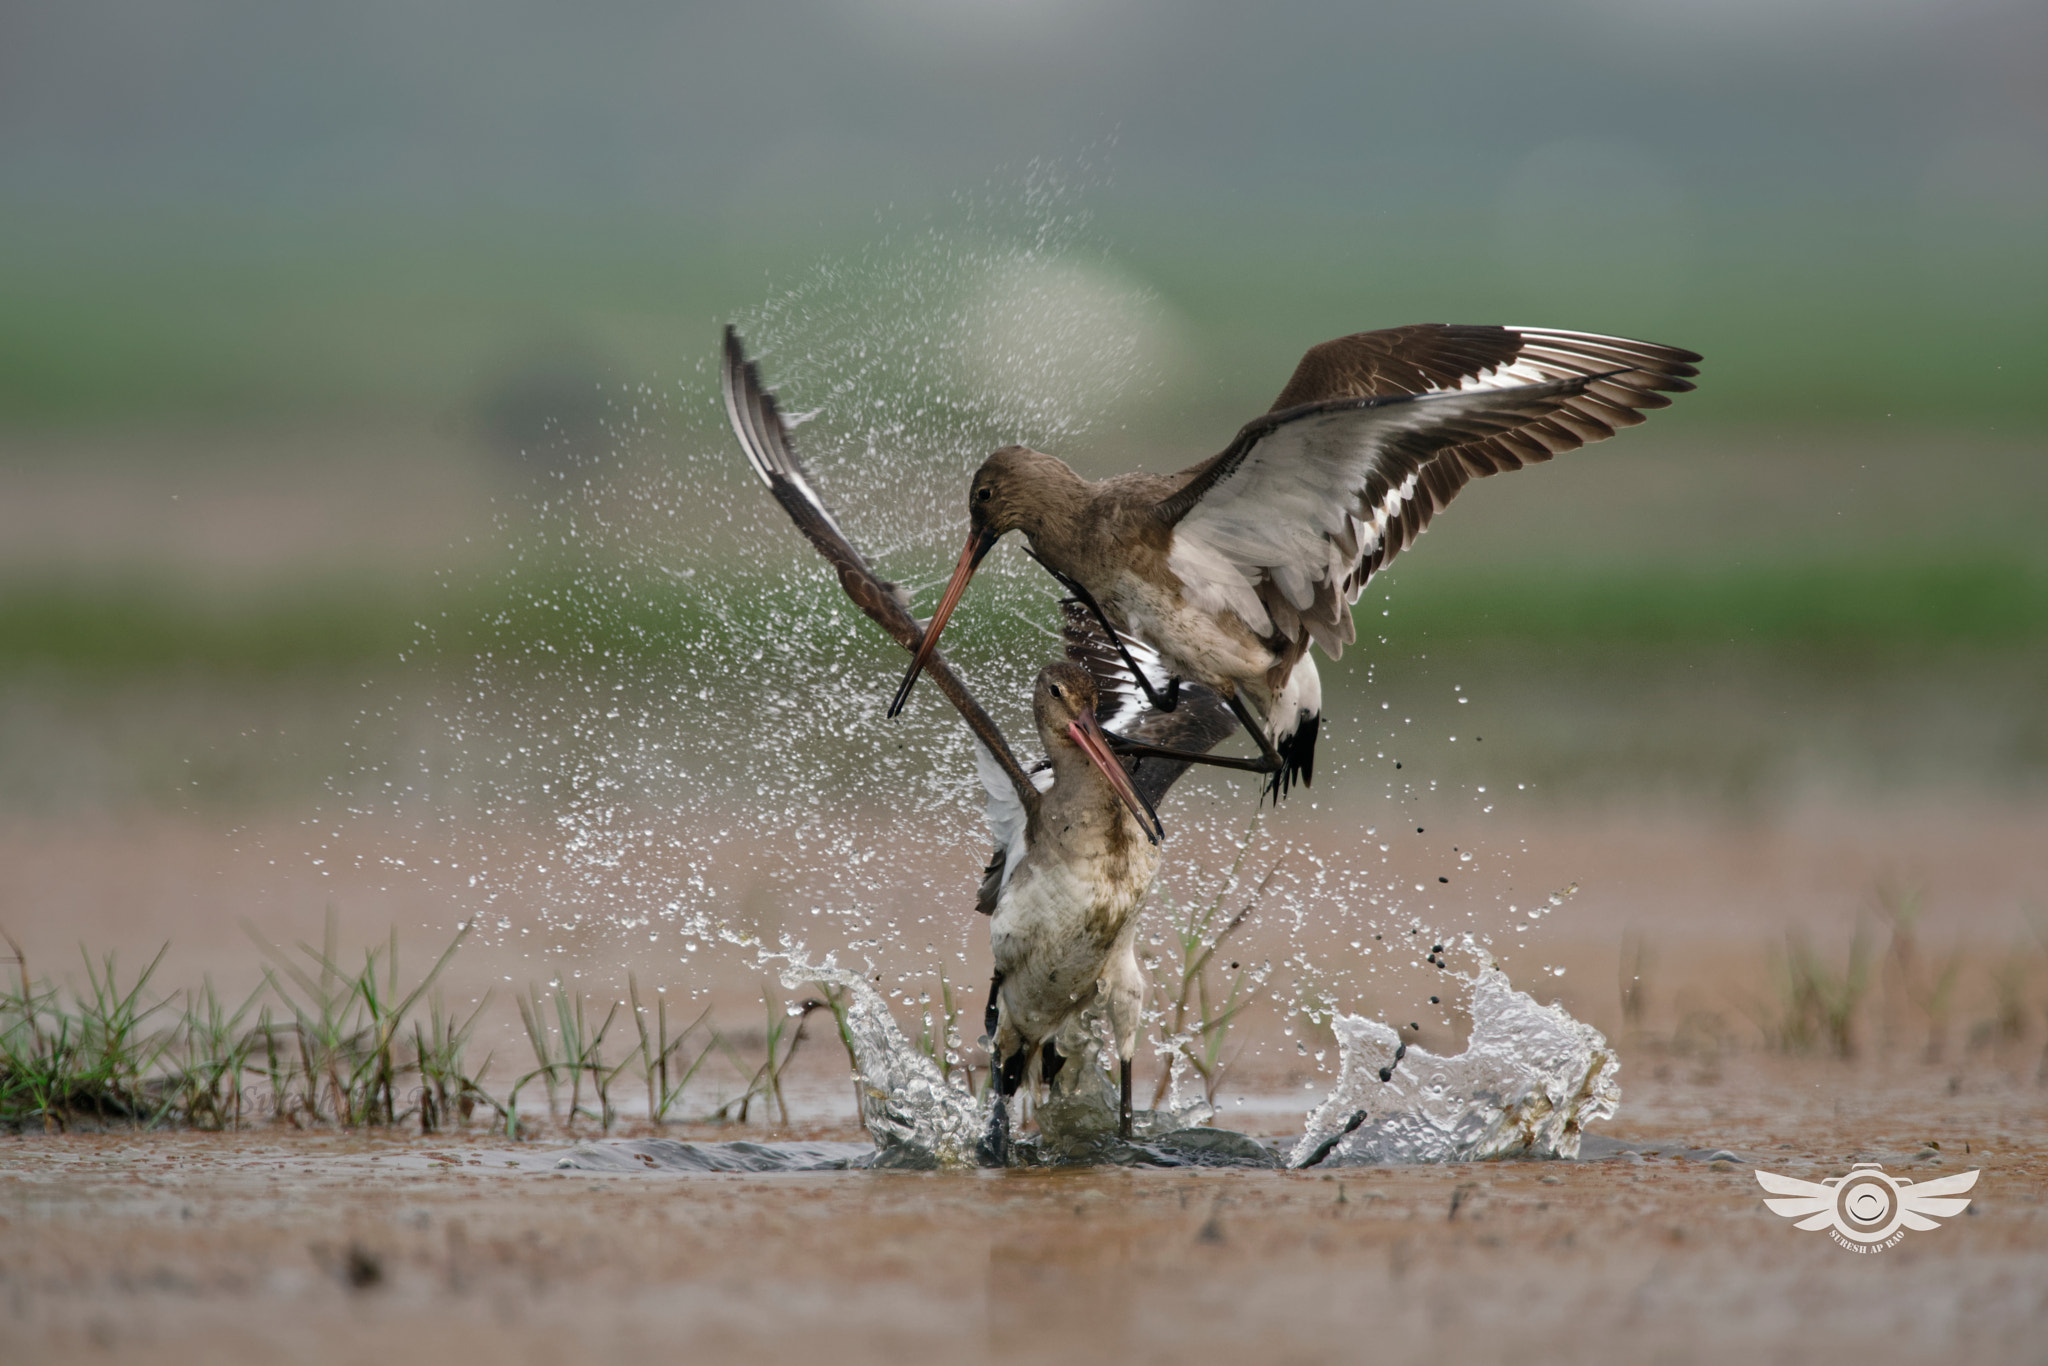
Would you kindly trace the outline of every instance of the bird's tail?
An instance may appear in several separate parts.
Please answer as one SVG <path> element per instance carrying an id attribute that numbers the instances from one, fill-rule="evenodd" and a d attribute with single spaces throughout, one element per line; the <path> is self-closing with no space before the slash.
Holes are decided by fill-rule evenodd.
<path id="1" fill-rule="evenodd" d="M 1316 744 L 1319 732 L 1322 695 L 1319 676 L 1313 658 L 1305 653 L 1294 665 L 1268 713 L 1268 735 L 1283 762 L 1281 768 L 1271 775 L 1264 795 L 1277 802 L 1298 782 L 1305 787 L 1312 785 Z"/>

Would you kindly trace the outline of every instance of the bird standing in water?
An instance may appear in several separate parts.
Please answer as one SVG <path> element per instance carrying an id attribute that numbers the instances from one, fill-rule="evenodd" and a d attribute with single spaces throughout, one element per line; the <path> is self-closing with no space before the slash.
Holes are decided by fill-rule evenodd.
<path id="1" fill-rule="evenodd" d="M 1033 713 L 1049 762 L 1031 775 L 1042 796 L 1033 807 L 1018 803 L 986 750 L 976 748 L 995 853 L 986 871 L 976 908 L 990 915 L 995 972 L 986 1024 L 999 1096 L 986 1145 L 993 1163 L 1007 1162 L 1008 1099 L 1023 1085 L 1034 1057 L 1048 1086 L 1080 1046 L 1085 1011 L 1099 1000 L 1108 1019 L 1119 1064 L 1119 1135 L 1128 1139 L 1132 1128 L 1132 1063 L 1140 1030 L 1146 983 L 1135 949 L 1139 905 L 1156 875 L 1160 850 L 1133 837 L 1144 832 L 1135 810 L 1152 811 L 1187 769 L 1188 760 L 1126 757 L 1134 806 L 1116 781 L 1125 768 L 1102 764 L 1110 733 L 1123 733 L 1143 751 L 1202 755 L 1235 731 L 1238 723 L 1219 697 L 1206 687 L 1189 687 L 1175 713 L 1151 709 L 1142 692 L 1148 674 L 1163 679 L 1156 656 L 1138 641 L 1112 641 L 1078 602 L 1064 602 L 1066 661 L 1046 667 L 1034 686 Z"/>
<path id="2" fill-rule="evenodd" d="M 1023 531 L 1033 555 L 1094 614 L 1111 637 L 1130 636 L 1156 649 L 1169 676 L 1164 688 L 1144 687 L 1153 706 L 1172 711 L 1183 680 L 1205 684 L 1224 699 L 1261 749 L 1258 761 L 1186 757 L 1264 771 L 1275 798 L 1312 777 L 1322 698 L 1309 644 L 1337 658 L 1356 634 L 1349 611 L 1372 574 L 1394 559 L 1470 479 L 1549 459 L 1643 420 L 1642 410 L 1669 405 L 1665 393 L 1690 390 L 1696 353 L 1651 343 L 1555 330 L 1430 324 L 1357 334 L 1311 348 L 1268 413 L 1246 425 L 1222 453 L 1170 476 L 1135 473 L 1089 482 L 1054 456 L 1016 445 L 995 452 L 979 468 L 969 488 L 969 539 L 889 710 L 899 712 L 978 565 L 1005 533 Z"/>
<path id="3" fill-rule="evenodd" d="M 1048 1084 L 1075 1046 L 1059 1049 L 1054 1040 L 1100 997 L 1108 1016 L 1120 1065 L 1119 1134 L 1131 1132 L 1131 1067 L 1141 1023 L 1145 980 L 1134 951 L 1139 909 L 1159 867 L 1159 848 L 1145 822 L 1150 806 L 1140 798 L 1096 719 L 1097 687 L 1086 667 L 1065 660 L 1045 667 L 1034 685 L 1032 713 L 1049 761 L 1040 798 L 1028 808 L 1013 801 L 999 774 L 986 774 L 989 825 L 998 847 L 980 901 L 991 912 L 990 943 L 994 966 L 988 1036 L 998 1098 L 993 1110 L 989 1154 L 998 1165 L 1007 1162 L 1009 1098 L 1018 1091 L 1035 1057 Z"/>

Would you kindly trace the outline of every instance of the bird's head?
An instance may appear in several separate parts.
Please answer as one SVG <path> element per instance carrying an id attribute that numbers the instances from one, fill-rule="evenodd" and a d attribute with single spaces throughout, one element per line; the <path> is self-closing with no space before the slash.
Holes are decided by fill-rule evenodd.
<path id="1" fill-rule="evenodd" d="M 1113 753 L 1095 715 L 1098 687 L 1087 669 L 1067 660 L 1048 665 L 1040 674 L 1033 690 L 1033 716 L 1056 769 L 1068 767 L 1061 761 L 1081 757 L 1094 766 L 1152 843 L 1156 844 L 1163 833 L 1156 814 L 1133 787 L 1121 761 Z"/>
<path id="2" fill-rule="evenodd" d="M 1098 695 L 1095 681 L 1085 668 L 1073 662 L 1064 660 L 1047 665 L 1038 676 L 1033 691 L 1033 717 L 1049 747 L 1056 744 L 1076 744 L 1069 732 L 1072 725 L 1095 726 L 1095 711 Z"/>
<path id="3" fill-rule="evenodd" d="M 1058 458 L 1018 444 L 997 450 L 986 459 L 973 476 L 969 496 L 970 531 L 992 543 L 1014 529 L 1034 534 L 1045 513 L 1047 498 L 1068 481 L 1078 482 L 1069 467 Z"/>
<path id="4" fill-rule="evenodd" d="M 1084 485 L 1070 468 L 1057 458 L 1020 445 L 1003 448 L 984 461 L 971 482 L 969 497 L 970 533 L 966 545 L 889 709 L 892 718 L 902 710 L 911 690 L 930 657 L 947 622 L 976 570 L 1003 535 L 1015 529 L 1035 537 L 1049 514 Z"/>

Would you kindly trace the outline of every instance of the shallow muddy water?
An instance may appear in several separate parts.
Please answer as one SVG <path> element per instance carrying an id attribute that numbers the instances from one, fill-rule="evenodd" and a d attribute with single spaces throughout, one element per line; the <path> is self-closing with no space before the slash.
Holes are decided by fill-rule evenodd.
<path id="1" fill-rule="evenodd" d="M 681 1170 L 654 1156 L 684 1146 L 739 1157 L 732 1128 L 637 1129 L 508 1145 L 501 1137 L 419 1139 L 290 1133 L 19 1136 L 0 1140 L 0 1326 L 25 1359 L 190 1362 L 484 1359 L 559 1363 L 627 1357 L 668 1360 L 1079 1361 L 1527 1361 L 2034 1360 L 2048 1298 L 2048 1101 L 2029 1057 L 2002 1067 L 1727 1059 L 1709 1079 L 1682 1058 L 1643 1056 L 1610 1142 L 1589 1138 L 1581 1161 L 1459 1163 L 1303 1172 L 1119 1167 L 946 1172 Z M 1858 1256 L 1763 1209 L 1754 1166 L 1817 1181 L 1872 1160 L 1904 1178 L 1982 1169 L 1970 1210 L 1877 1256 Z M 748 1140 L 829 1159 L 866 1150 L 856 1130 L 818 1126 L 753 1131 Z"/>

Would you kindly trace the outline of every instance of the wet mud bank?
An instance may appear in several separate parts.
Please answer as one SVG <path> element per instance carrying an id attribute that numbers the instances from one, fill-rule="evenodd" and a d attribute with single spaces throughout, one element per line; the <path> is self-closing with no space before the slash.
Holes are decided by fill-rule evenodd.
<path id="1" fill-rule="evenodd" d="M 642 1354 L 700 1363 L 823 1356 L 836 1361 L 1151 1361 L 1331 1359 L 1505 1361 L 1800 1359 L 2020 1361 L 2034 1359 L 2048 1274 L 2048 1098 L 2027 1067 L 1948 1069 L 1894 1061 L 1856 1065 L 1752 1056 L 1728 1061 L 1713 1082 L 1645 1067 L 1610 1135 L 1587 1135 L 1578 1159 L 1386 1164 L 1309 1172 L 1125 1165 L 880 1172 L 842 1166 L 874 1147 L 849 1126 L 753 1134 L 688 1127 L 508 1145 L 501 1137 L 406 1139 L 293 1133 L 29 1135 L 0 1139 L 0 1327 L 24 1359 L 189 1362 L 469 1359 L 569 1362 Z M 1876 1255 L 1855 1255 L 1765 1209 L 1756 1167 L 1819 1182 L 1862 1160 L 1915 1180 L 1980 1169 L 1971 1209 Z M 1292 1135 L 1254 1136 L 1276 1154 Z"/>

